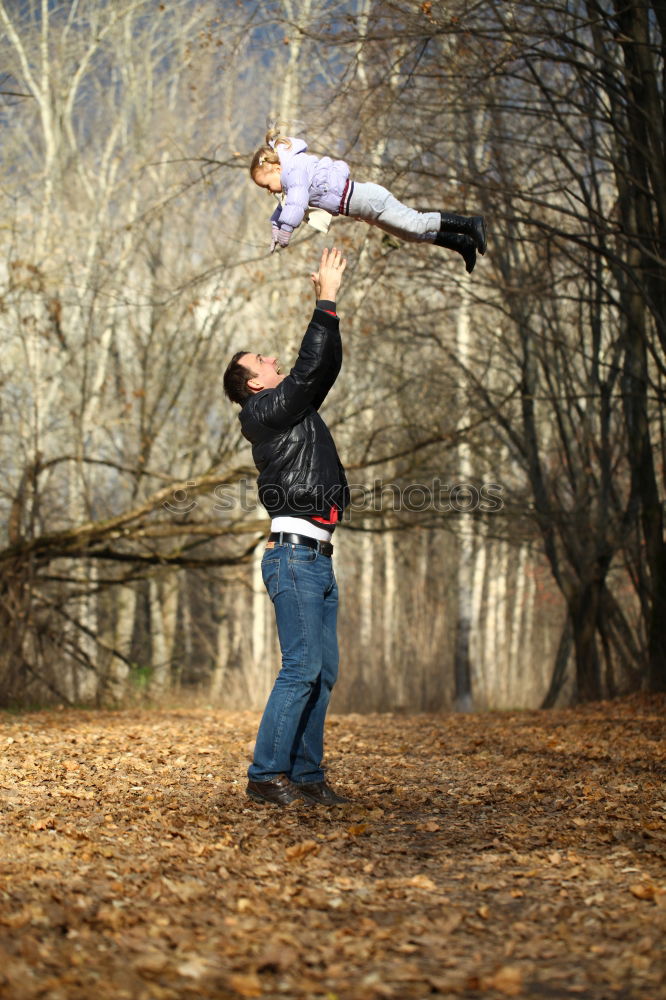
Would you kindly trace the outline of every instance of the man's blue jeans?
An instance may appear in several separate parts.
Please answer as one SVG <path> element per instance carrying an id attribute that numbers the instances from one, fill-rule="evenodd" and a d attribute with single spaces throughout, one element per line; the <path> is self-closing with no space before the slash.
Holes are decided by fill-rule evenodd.
<path id="1" fill-rule="evenodd" d="M 275 610 L 282 660 L 282 665 L 264 711 L 257 736 L 253 762 L 248 771 L 249 778 L 256 781 L 269 780 L 282 772 L 296 783 L 320 782 L 325 779 L 322 767 L 324 723 L 330 697 L 338 672 L 337 618 L 338 592 L 331 559 L 306 546 L 283 543 L 266 550 L 262 562 L 262 576 Z"/>

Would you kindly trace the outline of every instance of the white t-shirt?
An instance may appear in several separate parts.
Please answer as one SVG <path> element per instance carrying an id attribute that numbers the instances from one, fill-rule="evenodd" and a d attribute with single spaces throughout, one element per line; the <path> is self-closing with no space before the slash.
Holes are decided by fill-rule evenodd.
<path id="1" fill-rule="evenodd" d="M 282 532 L 299 534 L 307 536 L 323 542 L 330 542 L 332 536 L 332 532 L 316 525 L 306 519 L 297 517 L 285 516 L 279 516 L 272 519 L 271 524 L 271 532 Z"/>

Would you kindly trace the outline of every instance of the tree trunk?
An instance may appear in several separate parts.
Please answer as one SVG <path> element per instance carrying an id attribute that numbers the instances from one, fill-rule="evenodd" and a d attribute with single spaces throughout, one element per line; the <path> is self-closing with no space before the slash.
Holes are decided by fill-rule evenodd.
<path id="1" fill-rule="evenodd" d="M 100 644 L 109 651 L 104 672 L 101 681 L 101 697 L 103 702 L 115 706 L 121 705 L 126 697 L 130 672 L 129 658 L 131 654 L 131 646 L 134 628 L 137 596 L 135 587 L 120 585 L 109 594 L 109 607 L 107 615 L 108 625 L 100 637 Z"/>
<path id="2" fill-rule="evenodd" d="M 171 682 L 171 669 L 176 626 L 179 589 L 178 573 L 170 573 L 165 578 L 161 588 L 158 580 L 153 578 L 149 582 L 149 593 L 152 659 L 151 694 L 159 698 L 169 689 Z"/>
<path id="3" fill-rule="evenodd" d="M 603 587 L 603 581 L 596 580 L 578 588 L 569 600 L 569 611 L 576 661 L 576 699 L 581 702 L 599 700 L 602 696 L 601 666 L 597 641 L 597 624 Z"/>
<path id="4" fill-rule="evenodd" d="M 554 666 L 548 690 L 541 704 L 541 709 L 549 709 L 554 707 L 564 684 L 570 656 L 573 635 L 572 630 L 571 618 L 567 615 L 562 630 L 555 659 Z"/>
<path id="5" fill-rule="evenodd" d="M 473 575 L 475 552 L 475 532 L 473 520 L 467 523 L 467 519 L 463 514 L 459 535 L 459 555 L 457 571 L 458 609 L 454 662 L 455 706 L 458 711 L 469 711 L 473 710 L 472 669 L 470 655 L 471 633 L 474 624 L 472 620 L 473 594 Z M 466 369 L 470 353 L 472 332 L 471 328 L 469 291 L 464 288 L 457 317 L 456 334 L 456 349 L 462 366 Z M 458 447 L 457 454 L 459 473 L 463 482 L 470 481 L 472 474 L 472 467 L 469 444 L 463 439 Z M 461 399 L 459 424 L 464 424 L 468 418 L 466 408 Z M 462 398 L 465 387 L 459 389 Z"/>

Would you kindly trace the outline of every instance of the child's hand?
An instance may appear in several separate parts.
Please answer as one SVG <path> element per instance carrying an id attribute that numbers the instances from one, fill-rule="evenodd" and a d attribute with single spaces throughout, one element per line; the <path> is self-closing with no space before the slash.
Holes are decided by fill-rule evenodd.
<path id="1" fill-rule="evenodd" d="M 270 249 L 271 255 L 278 247 L 287 248 L 291 236 L 291 232 L 286 230 L 280 229 L 274 222 L 272 225 L 272 236 Z"/>
<path id="2" fill-rule="evenodd" d="M 335 301 L 347 263 L 341 252 L 334 247 L 329 251 L 326 247 L 322 253 L 319 270 L 310 274 L 313 282 L 316 298 Z"/>

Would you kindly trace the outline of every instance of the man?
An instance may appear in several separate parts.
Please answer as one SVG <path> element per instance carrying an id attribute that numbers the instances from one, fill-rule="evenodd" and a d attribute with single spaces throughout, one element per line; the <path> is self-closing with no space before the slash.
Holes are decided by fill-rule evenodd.
<path id="1" fill-rule="evenodd" d="M 258 476 L 259 498 L 273 519 L 262 563 L 262 576 L 275 611 L 283 663 L 262 716 L 248 777 L 247 795 L 254 801 L 285 806 L 298 799 L 330 807 L 347 802 L 326 783 L 322 766 L 325 715 L 338 670 L 337 623 L 338 592 L 332 562 L 332 534 L 347 501 L 347 480 L 331 435 L 318 411 L 341 370 L 342 349 L 335 303 L 347 262 L 336 248 L 323 251 L 318 272 L 311 275 L 315 287 L 316 307 L 303 339 L 295 365 L 288 375 L 281 372 L 277 358 L 245 351 L 235 354 L 223 376 L 226 395 L 241 406 L 240 418 L 242 433 L 251 443 Z"/>

